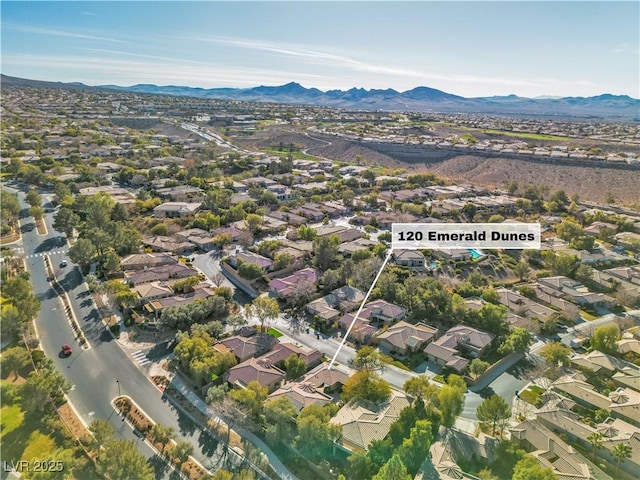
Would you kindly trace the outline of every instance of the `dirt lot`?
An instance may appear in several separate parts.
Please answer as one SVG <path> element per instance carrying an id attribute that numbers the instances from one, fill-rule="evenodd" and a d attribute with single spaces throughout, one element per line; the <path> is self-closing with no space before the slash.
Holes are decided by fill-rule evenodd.
<path id="1" fill-rule="evenodd" d="M 521 186 L 529 183 L 547 185 L 551 190 L 564 189 L 568 194 L 577 193 L 581 199 L 599 202 L 604 202 L 608 193 L 612 194 L 617 200 L 626 204 L 640 203 L 640 171 L 629 171 L 612 169 L 543 164 L 503 158 L 485 158 L 467 155 L 454 158 L 432 166 L 428 169 L 441 176 L 454 180 L 474 183 L 491 187 L 504 186 L 509 180 L 516 180 Z"/>
<path id="2" fill-rule="evenodd" d="M 257 132 L 249 137 L 234 139 L 238 144 L 255 149 L 275 147 L 282 143 L 285 147 L 292 143 L 299 149 L 311 148 L 309 153 L 338 161 L 355 162 L 365 165 L 378 165 L 390 168 L 404 168 L 411 172 L 428 170 L 448 179 L 459 182 L 468 182 L 489 187 L 502 187 L 512 179 L 522 186 L 529 183 L 547 185 L 550 190 L 564 189 L 569 195 L 576 193 L 584 200 L 604 202 L 610 192 L 618 202 L 628 205 L 640 202 L 640 171 L 631 171 L 593 167 L 571 166 L 537 163 L 514 159 L 502 158 L 487 158 L 470 155 L 463 155 L 436 163 L 406 163 L 395 159 L 390 156 L 373 150 L 359 143 L 329 136 L 307 135 L 288 129 L 278 127 Z"/>

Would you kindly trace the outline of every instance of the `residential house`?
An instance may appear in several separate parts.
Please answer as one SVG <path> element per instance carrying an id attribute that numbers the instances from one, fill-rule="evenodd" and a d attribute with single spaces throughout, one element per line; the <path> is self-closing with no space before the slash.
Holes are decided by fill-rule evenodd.
<path id="1" fill-rule="evenodd" d="M 346 285 L 333 291 L 329 294 L 321 298 L 308 303 L 305 307 L 310 314 L 315 315 L 327 322 L 333 321 L 337 319 L 341 312 L 348 312 L 358 307 L 364 299 L 365 293 L 355 288 Z"/>
<path id="2" fill-rule="evenodd" d="M 309 405 L 317 405 L 322 406 L 333 401 L 332 397 L 324 393 L 319 391 L 311 384 L 307 382 L 302 381 L 300 382 L 290 382 L 286 383 L 269 395 L 269 399 L 272 400 L 283 397 L 287 397 L 296 408 L 298 412 Z"/>
<path id="3" fill-rule="evenodd" d="M 619 419 L 609 418 L 600 424 L 592 426 L 582 422 L 580 415 L 564 407 L 555 402 L 543 405 L 536 413 L 536 419 L 549 429 L 555 432 L 561 432 L 569 438 L 580 443 L 586 449 L 593 450 L 588 437 L 599 432 L 603 440 L 600 448 L 596 450 L 596 455 L 614 466 L 618 462 L 613 455 L 613 449 L 618 443 L 623 443 L 631 447 L 631 457 L 620 463 L 620 468 L 635 477 L 640 470 L 640 432 L 637 427 Z"/>
<path id="4" fill-rule="evenodd" d="M 626 388 L 620 387 L 606 396 L 596 391 L 593 386 L 585 381 L 585 377 L 580 372 L 572 375 L 566 375 L 560 378 L 553 383 L 553 388 L 557 391 L 561 392 L 573 399 L 577 402 L 589 407 L 609 410 L 614 417 L 621 418 L 629 422 L 640 425 L 640 392 Z"/>
<path id="5" fill-rule="evenodd" d="M 428 360 L 445 367 L 450 368 L 460 373 L 465 370 L 469 362 L 466 358 L 462 357 L 460 353 L 465 353 L 474 358 L 480 358 L 486 351 L 495 337 L 493 334 L 465 325 L 459 325 L 450 329 L 438 339 L 428 344 L 424 351 Z"/>
<path id="6" fill-rule="evenodd" d="M 549 468 L 560 479 L 590 480 L 596 480 L 581 454 L 546 427 L 541 422 L 534 420 L 526 420 L 510 429 L 512 440 L 517 442 L 537 460 L 542 468 Z"/>
<path id="7" fill-rule="evenodd" d="M 214 290 L 207 286 L 200 284 L 194 288 L 193 292 L 180 294 L 176 294 L 169 296 L 152 300 L 145 304 L 144 307 L 147 312 L 157 315 L 165 308 L 189 304 L 197 300 L 209 298 L 215 294 Z"/>
<path id="8" fill-rule="evenodd" d="M 282 299 L 289 297 L 299 291 L 308 289 L 312 287 L 315 291 L 315 285 L 321 276 L 321 272 L 311 268 L 306 268 L 301 270 L 300 270 L 289 276 L 283 278 L 271 280 L 269 284 L 269 290 L 271 294 L 277 298 Z"/>
<path id="9" fill-rule="evenodd" d="M 198 275 L 198 271 L 196 269 L 180 263 L 174 263 L 176 264 L 165 265 L 142 270 L 137 270 L 125 272 L 125 278 L 129 284 L 129 285 L 134 286 L 152 282 L 160 282 L 174 279 L 176 280 Z"/>
<path id="10" fill-rule="evenodd" d="M 313 369 L 304 376 L 302 381 L 311 384 L 317 389 L 328 392 L 334 392 L 341 389 L 344 384 L 350 375 L 341 369 L 345 368 L 336 364 L 330 370 L 327 363 L 321 363 L 320 365 Z"/>
<path id="11" fill-rule="evenodd" d="M 284 212 L 276 210 L 269 213 L 265 216 L 267 217 L 286 222 L 293 227 L 297 227 L 307 223 L 308 219 L 302 216 L 297 215 L 294 213 L 288 212 Z"/>
<path id="12" fill-rule="evenodd" d="M 572 301 L 580 305 L 595 308 L 609 308 L 615 304 L 615 299 L 601 293 L 595 293 L 590 291 L 583 285 L 579 282 L 564 276 L 556 276 L 554 277 L 546 277 L 538 279 L 538 283 L 552 288 L 560 292 Z"/>
<path id="13" fill-rule="evenodd" d="M 130 290 L 137 295 L 141 301 L 146 302 L 157 299 L 171 296 L 174 293 L 172 288 L 167 283 L 155 281 L 157 282 L 144 283 L 136 286 Z"/>
<path id="14" fill-rule="evenodd" d="M 178 255 L 193 251 L 193 243 L 177 241 L 170 237 L 162 236 L 155 236 L 153 237 L 149 237 L 142 239 L 142 244 L 148 248 L 155 252 L 170 252 Z"/>
<path id="15" fill-rule="evenodd" d="M 329 422 L 342 426 L 342 436 L 337 442 L 345 451 L 358 452 L 366 451 L 372 442 L 378 440 L 383 440 L 389 432 L 392 424 L 398 419 L 402 410 L 410 405 L 409 398 L 402 392 L 393 389 L 390 399 L 382 405 L 376 405 L 366 402 L 352 402 L 342 407 Z"/>
<path id="16" fill-rule="evenodd" d="M 426 345 L 436 337 L 438 333 L 438 329 L 422 323 L 418 323 L 414 325 L 404 321 L 401 321 L 390 327 L 384 332 L 377 336 L 378 344 L 381 350 L 389 352 L 396 352 L 397 354 L 404 355 L 422 350 Z"/>
<path id="17" fill-rule="evenodd" d="M 178 264 L 178 259 L 169 253 L 163 252 L 161 253 L 150 253 L 132 254 L 122 259 L 121 263 L 121 267 L 123 271 L 134 270 L 140 270 L 167 265 Z"/>
<path id="18" fill-rule="evenodd" d="M 244 252 L 239 252 L 229 258 L 231 265 L 237 268 L 241 262 L 250 263 L 257 265 L 264 272 L 270 270 L 273 265 L 273 261 L 270 259 L 258 254 L 248 251 Z"/>
<path id="19" fill-rule="evenodd" d="M 216 343 L 213 348 L 219 350 L 220 345 L 224 347 L 224 351 L 230 351 L 235 355 L 239 362 L 244 362 L 250 358 L 264 355 L 272 349 L 278 342 L 272 335 L 256 335 L 255 330 L 246 332 L 249 334 L 242 335 L 238 334 L 221 340 Z"/>
<path id="20" fill-rule="evenodd" d="M 407 267 L 413 269 L 425 269 L 425 259 L 424 255 L 418 250 L 396 250 L 393 255 L 395 262 L 398 266 L 402 266 Z"/>
<path id="21" fill-rule="evenodd" d="M 200 203 L 174 202 L 166 202 L 160 205 L 159 205 L 153 209 L 156 218 L 183 218 L 195 214 L 199 209 L 201 205 Z"/>
<path id="22" fill-rule="evenodd" d="M 555 310 L 534 301 L 516 292 L 501 287 L 494 290 L 498 293 L 500 299 L 500 303 L 508 307 L 510 311 L 519 316 L 543 320 L 555 313 Z"/>
<path id="23" fill-rule="evenodd" d="M 308 369 L 312 368 L 318 365 L 322 362 L 322 352 L 314 348 L 303 346 L 301 347 L 288 342 L 284 343 L 278 343 L 271 351 L 261 357 L 272 363 L 272 364 L 282 366 L 287 359 L 293 354 L 304 361 Z"/>
<path id="24" fill-rule="evenodd" d="M 225 373 L 223 377 L 225 381 L 235 388 L 246 388 L 249 383 L 253 381 L 257 382 L 262 386 L 267 388 L 270 393 L 278 389 L 286 376 L 285 372 L 276 367 L 271 363 L 263 358 L 251 358 L 233 367 Z"/>

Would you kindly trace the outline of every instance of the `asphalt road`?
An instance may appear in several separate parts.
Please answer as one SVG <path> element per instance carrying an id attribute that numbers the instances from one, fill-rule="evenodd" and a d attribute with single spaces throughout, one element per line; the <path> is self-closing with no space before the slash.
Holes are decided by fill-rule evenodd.
<path id="1" fill-rule="evenodd" d="M 150 446 L 134 435 L 128 424 L 121 421 L 110 402 L 120 393 L 131 396 L 143 410 L 157 422 L 175 428 L 178 433 L 176 440 L 186 440 L 194 445 L 194 457 L 206 466 L 216 470 L 213 462 L 218 459 L 209 457 L 216 452 L 217 442 L 201 430 L 185 415 L 177 411 L 163 395 L 127 357 L 102 323 L 98 312 L 78 267 L 72 263 L 65 252 L 68 248 L 65 238 L 52 228 L 53 214 L 47 214 L 46 219 L 48 234 L 39 236 L 35 230 L 23 232 L 22 246 L 34 291 L 42 303 L 41 311 L 35 322 L 42 348 L 59 370 L 74 385 L 68 395 L 71 402 L 84 421 L 88 423 L 97 418 L 109 420 L 117 429 L 119 437 L 135 440 L 141 452 L 152 461 L 156 469 L 156 478 L 170 478 L 168 469 L 158 460 Z M 51 260 L 59 282 L 67 292 L 74 311 L 90 345 L 89 349 L 82 349 L 72 331 L 61 302 L 47 280 L 43 254 L 52 253 Z M 30 223 L 34 220 L 28 216 L 24 195 L 19 194 L 23 208 L 21 224 Z M 63 343 L 69 343 L 73 349 L 72 355 L 67 358 L 59 354 Z M 67 259 L 68 267 L 60 268 L 60 261 Z"/>

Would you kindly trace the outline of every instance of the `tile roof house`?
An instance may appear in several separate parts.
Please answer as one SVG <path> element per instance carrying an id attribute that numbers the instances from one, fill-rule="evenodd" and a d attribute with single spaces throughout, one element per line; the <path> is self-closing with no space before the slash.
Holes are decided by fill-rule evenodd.
<path id="1" fill-rule="evenodd" d="M 148 312 L 157 314 L 165 308 L 176 306 L 185 305 L 196 301 L 197 300 L 209 298 L 214 295 L 214 290 L 201 284 L 201 285 L 195 287 L 193 292 L 190 293 L 173 295 L 166 297 L 154 299 L 144 306 Z"/>
<path id="2" fill-rule="evenodd" d="M 421 269 L 425 268 L 425 257 L 420 251 L 416 250 L 398 250 L 394 255 L 394 260 L 397 265 L 406 267 L 414 269 Z"/>
<path id="3" fill-rule="evenodd" d="M 274 399 L 282 397 L 286 397 L 289 398 L 298 411 L 309 405 L 324 405 L 333 401 L 332 397 L 319 391 L 310 383 L 302 381 L 303 382 L 290 382 L 283 385 L 269 396 L 269 399 Z"/>
<path id="4" fill-rule="evenodd" d="M 132 288 L 131 291 L 137 294 L 139 298 L 143 301 L 149 301 L 166 297 L 173 295 L 173 289 L 169 285 L 164 282 L 151 282 L 147 283 L 141 284 Z"/>
<path id="5" fill-rule="evenodd" d="M 526 420 L 510 429 L 511 439 L 516 441 L 528 451 L 533 449 L 531 453 L 537 460 L 542 468 L 550 468 L 559 479 L 591 480 L 596 478 L 590 473 L 589 467 L 580 453 L 547 428 L 540 422 L 533 420 Z"/>
<path id="6" fill-rule="evenodd" d="M 261 255 L 251 252 L 239 252 L 229 258 L 230 262 L 236 268 L 240 262 L 252 263 L 260 267 L 263 271 L 267 271 L 271 268 L 273 264 L 272 260 Z"/>
<path id="7" fill-rule="evenodd" d="M 178 259 L 167 252 L 162 252 L 160 253 L 150 253 L 132 254 L 122 259 L 121 263 L 121 267 L 123 271 L 138 270 L 166 265 L 178 264 Z"/>
<path id="8" fill-rule="evenodd" d="M 322 352 L 314 348 L 303 346 L 304 347 L 299 347 L 291 343 L 278 343 L 271 351 L 261 357 L 276 365 L 283 364 L 291 355 L 295 355 L 304 360 L 308 369 L 319 365 L 322 361 Z"/>
<path id="9" fill-rule="evenodd" d="M 237 388 L 245 388 L 252 381 L 256 381 L 261 385 L 268 388 L 270 392 L 275 391 L 286 377 L 286 373 L 273 365 L 273 364 L 263 358 L 251 358 L 233 367 L 225 373 L 224 378 L 228 383 Z"/>
<path id="10" fill-rule="evenodd" d="M 480 357 L 487 349 L 495 337 L 494 335 L 465 325 L 459 325 L 450 329 L 437 340 L 428 344 L 424 351 L 428 360 L 436 363 L 439 365 L 454 369 L 458 372 L 463 372 L 470 361 L 460 355 L 461 351 L 465 351 L 472 357 Z"/>
<path id="11" fill-rule="evenodd" d="M 300 270 L 289 276 L 283 278 L 271 280 L 269 284 L 269 291 L 277 298 L 285 298 L 295 293 L 297 289 L 310 285 L 314 286 L 321 276 L 321 272 L 311 268 L 307 268 Z"/>
<path id="12" fill-rule="evenodd" d="M 364 299 L 365 293 L 355 288 L 346 285 L 333 291 L 327 295 L 311 302 L 305 306 L 306 310 L 313 315 L 316 315 L 327 322 L 329 322 L 337 319 L 341 312 L 347 312 L 356 309 Z"/>
<path id="13" fill-rule="evenodd" d="M 399 354 L 404 355 L 423 349 L 427 343 L 433 340 L 438 335 L 438 329 L 422 323 L 418 323 L 414 325 L 404 321 L 401 321 L 390 327 L 384 332 L 378 335 L 378 344 L 381 349 L 389 352 L 394 351 Z"/>
<path id="14" fill-rule="evenodd" d="M 583 380 L 584 376 L 580 373 L 572 375 L 566 375 L 560 378 L 553 383 L 553 388 L 569 396 L 584 405 L 602 409 L 608 409 L 613 417 L 622 418 L 627 421 L 640 426 L 640 392 L 624 387 L 620 387 L 613 391 L 607 396 L 597 392 L 592 385 Z"/>
<path id="15" fill-rule="evenodd" d="M 181 254 L 193 250 L 193 246 L 191 243 L 183 241 L 177 241 L 170 237 L 162 236 L 156 236 L 152 237 L 149 237 L 142 239 L 142 244 L 147 247 L 156 252 L 170 252 L 176 254 Z"/>
<path id="16" fill-rule="evenodd" d="M 325 390 L 334 391 L 342 387 L 349 377 L 349 374 L 341 370 L 342 367 L 336 365 L 330 370 L 327 363 L 321 363 L 320 365 L 313 369 L 304 376 L 302 381 L 313 385 L 315 388 Z"/>
<path id="17" fill-rule="evenodd" d="M 221 340 L 214 344 L 213 348 L 216 349 L 218 345 L 222 345 L 227 349 L 234 353 L 239 362 L 244 362 L 250 358 L 263 355 L 271 350 L 278 342 L 272 335 L 255 335 L 247 336 L 235 335 Z"/>
<path id="18" fill-rule="evenodd" d="M 580 442 L 582 446 L 592 450 L 588 439 L 591 434 L 600 433 L 603 437 L 601 447 L 596 450 L 596 455 L 611 464 L 617 464 L 616 460 L 612 454 L 614 448 L 618 443 L 623 443 L 631 447 L 631 457 L 620 463 L 620 468 L 636 477 L 640 467 L 640 432 L 637 427 L 619 419 L 609 418 L 599 425 L 591 426 L 582 422 L 578 414 L 561 406 L 544 406 L 536 412 L 536 419 L 549 429 L 555 432 L 562 432 L 570 438 Z"/>
<path id="19" fill-rule="evenodd" d="M 166 281 L 172 279 L 180 279 L 198 275 L 198 271 L 196 269 L 180 263 L 176 263 L 137 271 L 131 271 L 125 272 L 125 278 L 129 284 L 133 286 L 156 281 Z"/>
<path id="20" fill-rule="evenodd" d="M 385 403 L 379 406 L 367 403 L 349 403 L 342 407 L 330 421 L 334 424 L 342 425 L 342 437 L 337 441 L 345 450 L 358 452 L 365 451 L 374 440 L 383 440 L 389 432 L 392 424 L 398 419 L 402 410 L 410 405 L 408 397 L 402 392 L 393 389 L 390 399 Z"/>
<path id="21" fill-rule="evenodd" d="M 199 209 L 201 205 L 200 203 L 174 202 L 166 202 L 157 206 L 153 210 L 156 218 L 182 218 L 196 213 Z"/>

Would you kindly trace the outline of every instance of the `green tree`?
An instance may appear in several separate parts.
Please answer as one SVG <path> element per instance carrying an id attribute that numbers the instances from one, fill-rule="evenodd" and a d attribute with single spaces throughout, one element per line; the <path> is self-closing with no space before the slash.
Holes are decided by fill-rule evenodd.
<path id="1" fill-rule="evenodd" d="M 266 427 L 266 435 L 271 445 L 276 445 L 280 442 L 287 445 L 291 442 L 294 436 L 295 422 L 297 411 L 296 407 L 288 397 L 280 397 L 267 401 L 264 406 L 264 415 Z"/>
<path id="2" fill-rule="evenodd" d="M 259 232 L 263 223 L 263 216 L 251 213 L 244 219 L 250 232 L 255 235 Z"/>
<path id="3" fill-rule="evenodd" d="M 294 380 L 299 378 L 306 373 L 307 365 L 305 361 L 297 355 L 292 353 L 284 362 L 284 366 L 287 373 L 287 377 L 291 380 Z"/>
<path id="4" fill-rule="evenodd" d="M 169 454 L 177 464 L 179 467 L 187 461 L 194 450 L 193 444 L 187 441 L 179 441 L 174 447 L 170 449 Z"/>
<path id="5" fill-rule="evenodd" d="M 587 441 L 591 444 L 592 448 L 592 461 L 595 462 L 597 450 L 601 448 L 604 438 L 602 434 L 598 432 L 594 432 L 587 437 Z"/>
<path id="6" fill-rule="evenodd" d="M 264 403 L 268 396 L 268 389 L 260 384 L 256 381 L 252 381 L 243 389 L 235 389 L 230 392 L 231 398 L 246 408 L 256 420 L 262 414 Z"/>
<path id="7" fill-rule="evenodd" d="M 149 433 L 150 436 L 153 440 L 161 445 L 161 452 L 164 452 L 167 444 L 176 437 L 176 433 L 174 428 L 169 426 L 165 426 L 157 423 L 150 428 Z"/>
<path id="8" fill-rule="evenodd" d="M 431 445 L 434 439 L 431 422 L 427 420 L 418 420 L 412 429 L 409 437 L 404 439 L 398 450 L 398 454 L 410 474 L 415 475 L 418 471 L 421 464 L 427 456 Z"/>
<path id="9" fill-rule="evenodd" d="M 25 383 L 21 385 L 20 393 L 24 410 L 37 415 L 44 413 L 53 406 L 51 402 L 60 404 L 64 399 L 64 394 L 68 393 L 71 385 L 55 368 L 52 362 L 44 358 L 38 371 L 34 371 L 30 373 Z"/>
<path id="10" fill-rule="evenodd" d="M 152 467 L 148 464 L 146 459 L 138 450 L 136 444 L 133 440 L 118 440 L 114 439 L 109 441 L 105 444 L 104 449 L 98 458 L 97 465 L 97 470 L 100 475 L 107 476 L 112 480 L 151 480 L 155 477 Z"/>
<path id="11" fill-rule="evenodd" d="M 558 478 L 551 469 L 541 467 L 537 459 L 529 455 L 527 455 L 515 465 L 513 472 L 512 480 L 558 480 Z"/>
<path id="12" fill-rule="evenodd" d="M 257 264 L 250 262 L 239 261 L 237 270 L 239 275 L 244 278 L 251 280 L 261 277 L 263 273 L 262 269 Z"/>
<path id="13" fill-rule="evenodd" d="M 260 321 L 261 327 L 261 332 L 266 333 L 265 324 L 275 319 L 279 316 L 280 312 L 279 306 L 277 300 L 263 295 L 254 299 L 251 305 L 247 306 L 247 315 L 255 317 Z"/>
<path id="14" fill-rule="evenodd" d="M 105 270 L 110 274 L 116 273 L 120 270 L 121 266 L 120 267 L 121 260 L 119 256 L 114 251 L 110 250 L 103 256 L 102 263 Z"/>
<path id="15" fill-rule="evenodd" d="M 306 225 L 301 225 L 297 230 L 298 236 L 300 239 L 310 241 L 314 240 L 317 236 L 317 232 L 313 227 Z"/>
<path id="16" fill-rule="evenodd" d="M 493 395 L 485 400 L 478 406 L 476 413 L 477 417 L 483 424 L 491 426 L 492 435 L 495 436 L 497 427 L 501 432 L 511 415 L 511 410 L 508 404 L 504 400 L 503 398 L 497 395 Z"/>
<path id="17" fill-rule="evenodd" d="M 375 475 L 379 468 L 369 457 L 367 454 L 355 452 L 350 455 L 347 459 L 348 463 L 347 470 L 347 477 L 352 480 L 369 480 Z"/>
<path id="18" fill-rule="evenodd" d="M 314 249 L 316 265 L 323 271 L 333 267 L 337 264 L 340 242 L 338 235 L 331 235 L 318 238 L 313 242 L 313 249 Z"/>
<path id="19" fill-rule="evenodd" d="M 485 301 L 496 305 L 500 304 L 500 297 L 496 290 L 492 288 L 485 288 L 482 293 L 482 297 Z"/>
<path id="20" fill-rule="evenodd" d="M 438 398 L 440 407 L 441 419 L 442 424 L 446 427 L 451 428 L 455 422 L 456 419 L 462 411 L 464 403 L 464 391 L 450 385 L 445 385 L 438 390 Z"/>
<path id="21" fill-rule="evenodd" d="M 30 362 L 31 358 L 28 351 L 23 347 L 18 346 L 7 349 L 3 352 L 1 357 L 2 363 L 8 367 L 13 373 L 16 380 L 18 377 L 18 370 L 19 370 L 27 366 Z"/>
<path id="22" fill-rule="evenodd" d="M 545 361 L 550 368 L 556 368 L 560 365 L 570 365 L 570 359 L 571 349 L 559 342 L 550 342 L 545 344 L 540 351 L 540 355 L 545 359 Z"/>
<path id="23" fill-rule="evenodd" d="M 89 431 L 93 434 L 94 440 L 95 449 L 99 451 L 107 442 L 113 439 L 116 431 L 112 424 L 105 420 L 99 419 L 95 419 L 90 423 L 89 427 Z"/>
<path id="24" fill-rule="evenodd" d="M 590 345 L 593 350 L 597 350 L 603 353 L 610 354 L 615 354 L 617 351 L 617 347 L 616 343 L 620 338 L 621 335 L 619 326 L 613 323 L 600 326 L 596 328 L 591 339 Z"/>
<path id="25" fill-rule="evenodd" d="M 168 231 L 168 226 L 164 223 L 159 223 L 152 227 L 151 230 L 151 234 L 157 236 L 167 236 L 169 232 Z"/>
<path id="26" fill-rule="evenodd" d="M 88 267 L 96 253 L 96 249 L 91 240 L 84 238 L 79 238 L 73 246 L 71 246 L 68 253 L 70 258 L 73 262 L 79 264 L 84 270 Z"/>
<path id="27" fill-rule="evenodd" d="M 523 281 L 529 278 L 531 270 L 527 262 L 521 261 L 511 268 L 513 272 L 521 281 Z"/>
<path id="28" fill-rule="evenodd" d="M 374 346 L 363 346 L 357 351 L 355 356 L 352 361 L 352 365 L 355 369 L 360 371 L 364 370 L 369 372 L 378 371 L 383 371 L 385 366 L 380 353 Z"/>
<path id="29" fill-rule="evenodd" d="M 342 431 L 342 427 L 336 424 L 330 423 L 331 411 L 336 406 L 330 405 L 323 406 L 315 405 L 310 405 L 302 409 L 297 419 L 297 425 L 298 435 L 296 438 L 296 447 L 313 458 L 317 458 L 323 455 L 329 454 L 332 450 L 333 442 L 340 437 Z"/>
<path id="30" fill-rule="evenodd" d="M 469 371 L 472 376 L 476 378 L 483 374 L 488 368 L 490 366 L 489 363 L 482 360 L 478 358 L 471 360 L 469 367 Z"/>
<path id="31" fill-rule="evenodd" d="M 368 401 L 377 404 L 381 404 L 388 400 L 391 395 L 391 389 L 388 383 L 382 378 L 378 376 L 375 372 L 366 370 L 361 370 L 346 380 L 342 392 L 342 398 L 345 402 L 356 401 Z"/>
<path id="32" fill-rule="evenodd" d="M 632 448 L 628 444 L 620 442 L 622 443 L 618 443 L 613 447 L 612 452 L 613 455 L 616 460 L 616 468 L 615 472 L 618 473 L 620 464 L 627 458 L 631 458 L 632 454 Z"/>
<path id="33" fill-rule="evenodd" d="M 33 207 L 40 207 L 42 204 L 42 198 L 40 194 L 37 190 L 33 189 L 30 189 L 27 193 L 25 197 L 25 199 L 30 206 Z"/>
<path id="34" fill-rule="evenodd" d="M 430 382 L 428 375 L 419 375 L 406 380 L 403 386 L 404 391 L 410 396 L 416 398 L 422 398 L 430 401 L 436 397 L 437 397 L 438 388 Z"/>
<path id="35" fill-rule="evenodd" d="M 532 337 L 530 332 L 523 328 L 514 328 L 505 339 L 498 349 L 498 352 L 502 354 L 507 354 L 516 352 L 520 353 L 525 352 L 531 342 Z"/>
<path id="36" fill-rule="evenodd" d="M 412 476 L 409 474 L 405 465 L 398 454 L 392 456 L 390 460 L 381 467 L 378 473 L 374 476 L 372 480 L 411 480 Z"/>
<path id="37" fill-rule="evenodd" d="M 40 206 L 34 206 L 29 208 L 29 213 L 35 220 L 39 220 L 43 218 L 44 216 L 44 209 Z"/>

